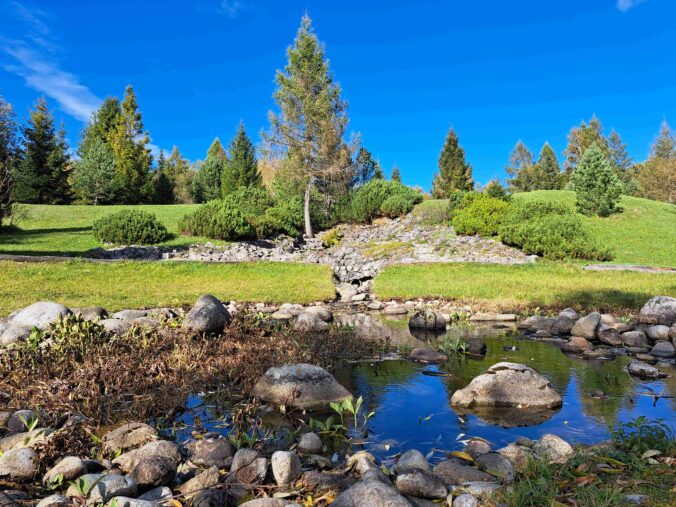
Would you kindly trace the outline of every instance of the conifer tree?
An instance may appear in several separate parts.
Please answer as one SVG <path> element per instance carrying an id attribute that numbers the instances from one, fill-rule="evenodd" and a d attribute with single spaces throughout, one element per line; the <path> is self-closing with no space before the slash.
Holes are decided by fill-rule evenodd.
<path id="1" fill-rule="evenodd" d="M 116 164 L 111 148 L 100 137 L 94 137 L 88 144 L 83 157 L 76 162 L 72 177 L 72 185 L 76 196 L 80 202 L 93 205 L 114 203 L 119 191 L 119 181 L 116 177 Z"/>
<path id="2" fill-rule="evenodd" d="M 532 190 L 532 186 L 531 177 L 533 172 L 534 160 L 534 155 L 520 139 L 511 152 L 508 165 L 504 167 L 510 178 L 507 180 L 510 190 L 515 192 Z"/>
<path id="3" fill-rule="evenodd" d="M 164 151 L 161 149 L 158 157 L 156 170 L 152 177 L 153 191 L 153 202 L 157 204 L 173 204 L 175 199 L 172 185 L 166 173 L 167 163 Z"/>
<path id="4" fill-rule="evenodd" d="M 608 216 L 614 212 L 622 190 L 622 185 L 612 168 L 607 156 L 599 145 L 595 143 L 587 149 L 577 165 L 571 179 L 576 195 L 576 204 L 579 211 L 584 214 L 589 215 Z"/>
<path id="5" fill-rule="evenodd" d="M 546 141 L 539 155 L 538 160 L 534 167 L 534 175 L 532 179 L 533 184 L 531 190 L 556 190 L 561 188 L 561 173 L 558 160 L 551 146 Z"/>
<path id="6" fill-rule="evenodd" d="M 384 174 L 382 168 L 382 167 L 379 161 L 376 161 L 374 170 L 373 175 L 373 179 L 384 179 Z"/>
<path id="7" fill-rule="evenodd" d="M 0 96 L 0 164 L 4 164 L 9 168 L 13 167 L 19 155 L 18 130 L 12 106 Z"/>
<path id="8" fill-rule="evenodd" d="M 341 89 L 331 76 L 323 47 L 313 30 L 310 18 L 304 15 L 293 45 L 287 50 L 288 62 L 284 70 L 277 72 L 275 79 L 277 86 L 274 96 L 280 114 L 270 113 L 271 130 L 266 138 L 271 145 L 276 146 L 296 170 L 304 191 L 304 211 L 305 233 L 306 237 L 313 237 L 313 230 L 310 204 L 313 188 L 326 195 L 335 188 L 335 183 L 348 185 L 353 173 L 351 157 L 347 156 L 344 137 L 348 121 L 346 113 L 347 105 L 341 98 Z"/>
<path id="9" fill-rule="evenodd" d="M 135 203 L 147 201 L 151 198 L 152 190 L 152 185 L 150 177 L 150 170 L 152 163 L 152 157 L 147 146 L 149 142 L 149 135 L 144 129 L 141 113 L 139 109 L 134 90 L 131 86 L 127 86 L 124 98 L 120 105 L 121 110 L 116 122 L 115 128 L 110 132 L 109 143 L 115 156 L 117 172 L 123 184 L 123 200 L 128 203 Z"/>
<path id="10" fill-rule="evenodd" d="M 170 155 L 163 164 L 162 174 L 166 175 L 171 186 L 174 199 L 174 203 L 183 204 L 187 204 L 192 203 L 192 194 L 194 171 L 189 162 L 181 154 L 178 147 L 174 146 Z"/>
<path id="11" fill-rule="evenodd" d="M 193 193 L 195 202 L 206 202 L 221 197 L 222 189 L 222 176 L 225 171 L 227 160 L 226 152 L 218 138 L 216 137 L 208 149 L 206 159 L 198 165 L 198 170 L 195 176 L 193 187 Z"/>
<path id="12" fill-rule="evenodd" d="M 229 146 L 228 154 L 221 178 L 222 188 L 222 195 L 225 196 L 233 192 L 242 187 L 260 186 L 261 182 L 261 178 L 258 169 L 258 163 L 255 151 L 255 147 L 246 133 L 243 123 L 240 123 L 236 134 Z"/>
<path id="13" fill-rule="evenodd" d="M 375 175 L 377 164 L 372 155 L 366 148 L 362 147 L 358 151 L 355 163 L 355 173 L 354 180 L 351 186 L 359 186 L 364 184 L 371 180 Z"/>
<path id="14" fill-rule="evenodd" d="M 488 196 L 506 201 L 510 199 L 510 196 L 504 186 L 503 186 L 498 179 L 494 179 L 489 182 L 483 190 Z"/>
<path id="15" fill-rule="evenodd" d="M 580 125 L 572 128 L 568 136 L 568 144 L 564 152 L 565 159 L 563 180 L 565 184 L 570 178 L 570 176 L 588 148 L 595 144 L 603 152 L 606 157 L 610 157 L 608 145 L 608 141 L 603 133 L 603 127 L 601 121 L 594 115 L 587 125 L 583 120 Z"/>
<path id="16" fill-rule="evenodd" d="M 464 150 L 459 143 L 458 137 L 454 129 L 451 128 L 448 133 L 438 161 L 439 172 L 434 177 L 432 194 L 437 198 L 446 198 L 456 191 L 468 191 L 473 188 L 472 169 L 465 159 L 465 154 Z"/>
<path id="17" fill-rule="evenodd" d="M 663 121 L 660 130 L 659 134 L 651 148 L 650 158 L 656 158 L 668 160 L 671 159 L 676 158 L 676 140 L 673 135 L 669 126 L 666 121 Z"/>
<path id="18" fill-rule="evenodd" d="M 634 179 L 636 171 L 635 170 L 632 157 L 629 154 L 626 148 L 626 144 L 622 141 L 621 137 L 613 128 L 608 138 L 609 159 L 612 167 L 618 177 L 624 186 L 623 193 L 628 194 L 634 193 L 636 186 Z"/>
<path id="19" fill-rule="evenodd" d="M 70 160 L 65 139 L 65 132 L 62 127 L 57 131 L 53 116 L 45 99 L 41 98 L 30 112 L 26 124 L 22 129 L 23 139 L 22 159 L 16 170 L 14 186 L 15 197 L 17 201 L 30 203 L 57 204 L 67 203 L 70 199 L 70 190 L 68 179 L 70 168 Z"/>
<path id="20" fill-rule="evenodd" d="M 392 170 L 391 177 L 391 181 L 399 182 L 400 183 L 402 182 L 400 170 L 396 163 L 395 164 Z"/>

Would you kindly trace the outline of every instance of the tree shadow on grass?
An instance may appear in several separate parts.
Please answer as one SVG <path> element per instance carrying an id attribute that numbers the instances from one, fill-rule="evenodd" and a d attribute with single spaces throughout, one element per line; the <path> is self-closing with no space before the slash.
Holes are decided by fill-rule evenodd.
<path id="1" fill-rule="evenodd" d="M 634 310 L 638 311 L 649 299 L 655 296 L 662 295 L 676 296 L 676 276 L 668 274 L 660 275 L 660 276 L 673 277 L 666 291 L 659 294 L 651 292 L 619 290 L 615 289 L 581 290 L 577 290 L 558 294 L 555 296 L 556 306 L 577 308 L 575 309 L 596 310 L 610 312 L 618 310 Z"/>

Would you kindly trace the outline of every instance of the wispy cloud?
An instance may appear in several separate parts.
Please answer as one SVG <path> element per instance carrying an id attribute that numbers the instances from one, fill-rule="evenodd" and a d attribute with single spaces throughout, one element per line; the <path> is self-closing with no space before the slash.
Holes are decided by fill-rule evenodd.
<path id="1" fill-rule="evenodd" d="M 81 121 L 87 121 L 101 101 L 89 88 L 80 83 L 76 75 L 61 69 L 55 54 L 61 50 L 55 42 L 48 25 L 44 20 L 47 14 L 37 9 L 30 9 L 17 2 L 11 2 L 10 6 L 15 18 L 22 24 L 23 38 L 12 38 L 0 37 L 0 50 L 10 57 L 13 62 L 2 65 L 5 70 L 22 77 L 28 86 L 55 100 L 62 111 Z"/>
<path id="2" fill-rule="evenodd" d="M 242 7 L 243 6 L 241 2 L 237 0 L 221 0 L 220 5 L 219 11 L 227 16 L 231 18 L 235 18 L 238 14 Z"/>
<path id="3" fill-rule="evenodd" d="M 645 2 L 648 0 L 618 0 L 616 5 L 617 9 L 624 13 L 635 7 L 640 4 Z"/>

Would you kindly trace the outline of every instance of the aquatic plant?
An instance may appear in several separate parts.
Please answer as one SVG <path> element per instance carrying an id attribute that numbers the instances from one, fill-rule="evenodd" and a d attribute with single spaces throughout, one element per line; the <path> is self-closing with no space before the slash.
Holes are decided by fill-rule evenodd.
<path id="1" fill-rule="evenodd" d="M 437 346 L 437 350 L 449 357 L 453 354 L 460 354 L 464 355 L 466 353 L 468 345 L 461 338 L 454 336 L 446 336 Z"/>

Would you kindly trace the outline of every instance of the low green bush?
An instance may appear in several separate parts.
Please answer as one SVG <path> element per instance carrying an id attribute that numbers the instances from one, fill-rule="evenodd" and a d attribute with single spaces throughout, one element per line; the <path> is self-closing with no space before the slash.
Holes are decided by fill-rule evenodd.
<path id="1" fill-rule="evenodd" d="M 477 235 L 488 237 L 497 235 L 499 227 L 502 222 L 504 214 L 510 205 L 506 201 L 483 194 L 469 195 L 464 199 L 469 201 L 468 205 L 462 207 L 455 212 L 452 222 L 452 224 L 458 234 L 467 235 Z"/>
<path id="2" fill-rule="evenodd" d="M 131 245 L 135 244 L 144 245 L 159 243 L 169 238 L 169 234 L 166 228 L 153 213 L 137 210 L 124 210 L 104 216 L 93 223 L 93 236 L 101 243 L 120 245 Z"/>
<path id="3" fill-rule="evenodd" d="M 414 202 L 407 196 L 402 194 L 395 194 L 385 199 L 380 208 L 383 215 L 390 218 L 394 218 L 403 216 L 411 212 L 414 206 Z"/>
<path id="4" fill-rule="evenodd" d="M 447 213 L 448 201 L 445 199 L 428 199 L 415 206 L 412 212 L 414 216 L 418 219 L 421 224 L 426 225 L 440 225 L 448 223 L 448 217 Z"/>
<path id="5" fill-rule="evenodd" d="M 333 228 L 324 233 L 322 240 L 322 245 L 324 248 L 328 248 L 339 245 L 342 239 L 343 235 L 341 231 L 337 228 Z"/>
<path id="6" fill-rule="evenodd" d="M 612 259 L 612 252 L 607 248 L 600 245 L 591 235 L 584 225 L 579 215 L 570 207 L 561 203 L 534 200 L 526 202 L 519 201 L 511 205 L 505 214 L 498 231 L 503 243 L 517 247 L 526 253 L 537 255 L 552 259 L 562 259 L 567 258 L 597 260 L 605 261 Z"/>
<path id="7" fill-rule="evenodd" d="M 456 212 L 460 209 L 470 204 L 472 199 L 480 193 L 473 191 L 455 191 L 450 194 L 448 199 L 447 212 L 448 219 L 452 220 Z"/>
<path id="8" fill-rule="evenodd" d="M 343 220 L 361 223 L 369 223 L 375 218 L 387 215 L 382 205 L 393 196 L 398 196 L 387 204 L 387 213 L 396 213 L 395 216 L 411 211 L 414 205 L 422 202 L 423 197 L 421 193 L 396 181 L 389 181 L 382 179 L 374 179 L 353 191 L 348 200 L 342 205 L 340 215 Z"/>

